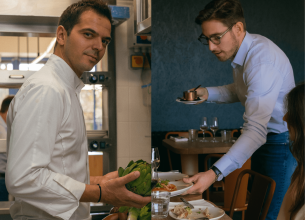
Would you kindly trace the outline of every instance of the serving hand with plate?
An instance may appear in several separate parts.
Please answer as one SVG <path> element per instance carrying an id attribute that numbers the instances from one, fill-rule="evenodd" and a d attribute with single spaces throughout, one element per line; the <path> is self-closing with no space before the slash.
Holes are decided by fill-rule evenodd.
<path id="1" fill-rule="evenodd" d="M 195 105 L 200 104 L 207 100 L 208 96 L 208 92 L 206 88 L 200 88 L 199 89 L 200 85 L 196 88 L 194 88 L 187 91 L 184 91 L 183 96 L 183 98 L 179 97 L 175 100 L 178 102 L 180 102 L 184 104 L 190 104 Z"/>

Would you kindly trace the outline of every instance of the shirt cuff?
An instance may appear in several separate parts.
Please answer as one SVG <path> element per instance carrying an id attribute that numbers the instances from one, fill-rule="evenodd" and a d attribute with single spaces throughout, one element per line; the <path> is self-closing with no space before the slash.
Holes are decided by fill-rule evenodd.
<path id="1" fill-rule="evenodd" d="M 206 87 L 206 88 L 208 91 L 209 95 L 207 101 L 208 102 L 216 102 L 218 101 L 220 96 L 220 92 L 218 88 L 219 87 Z"/>
<path id="2" fill-rule="evenodd" d="M 86 184 L 75 180 L 65 175 L 64 175 L 57 173 L 54 178 L 54 180 L 67 190 L 79 201 L 85 190 Z"/>
<path id="3" fill-rule="evenodd" d="M 236 164 L 233 163 L 228 155 L 224 155 L 216 162 L 212 165 L 216 167 L 221 171 L 222 175 L 219 176 L 217 180 L 218 181 L 222 180 L 223 178 L 224 177 L 228 175 L 229 173 L 233 172 L 236 168 Z"/>

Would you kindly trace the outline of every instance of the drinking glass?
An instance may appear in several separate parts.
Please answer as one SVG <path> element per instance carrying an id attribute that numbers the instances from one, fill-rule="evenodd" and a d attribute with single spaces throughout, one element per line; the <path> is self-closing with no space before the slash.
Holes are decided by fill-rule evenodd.
<path id="1" fill-rule="evenodd" d="M 231 131 L 227 130 L 222 130 L 221 133 L 222 142 L 226 143 L 230 143 L 231 141 Z"/>
<path id="2" fill-rule="evenodd" d="M 151 160 L 151 167 L 156 170 L 157 170 L 160 165 L 160 158 L 159 151 L 157 147 L 153 148 L 152 147 Z"/>
<path id="3" fill-rule="evenodd" d="M 206 139 L 205 138 L 205 131 L 208 130 L 208 126 L 207 117 L 202 117 L 200 120 L 200 130 L 203 131 L 203 139 L 200 139 L 199 142 L 210 142 Z"/>
<path id="4" fill-rule="evenodd" d="M 212 129 L 213 135 L 214 136 L 212 141 L 210 142 L 220 142 L 216 140 L 215 137 L 216 132 L 218 129 L 218 121 L 217 117 L 213 117 L 211 120 L 210 127 L 211 131 Z"/>
<path id="5" fill-rule="evenodd" d="M 189 136 L 189 141 L 194 142 L 197 140 L 198 136 L 198 130 L 194 129 L 190 129 L 188 130 Z"/>
<path id="6" fill-rule="evenodd" d="M 170 192 L 164 191 L 155 191 L 151 192 L 151 217 L 159 219 L 164 218 L 166 218 L 168 215 L 169 210 Z"/>

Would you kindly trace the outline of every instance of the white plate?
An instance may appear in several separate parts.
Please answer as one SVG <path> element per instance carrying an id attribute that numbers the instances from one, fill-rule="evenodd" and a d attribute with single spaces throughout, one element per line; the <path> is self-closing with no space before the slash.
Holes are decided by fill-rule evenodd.
<path id="1" fill-rule="evenodd" d="M 182 178 L 187 177 L 188 177 L 188 175 L 177 172 L 158 172 L 158 177 L 162 180 L 177 181 L 182 180 Z"/>
<path id="2" fill-rule="evenodd" d="M 171 196 L 170 194 L 170 197 L 174 197 L 175 196 L 180 195 L 189 189 L 193 186 L 193 183 L 185 183 L 182 181 L 175 181 L 173 182 L 169 182 L 169 184 L 174 184 L 177 188 L 177 190 L 175 191 L 170 192 Z"/>
<path id="3" fill-rule="evenodd" d="M 207 207 L 209 210 L 209 214 L 210 212 L 211 217 L 208 218 L 211 220 L 215 220 L 221 218 L 225 213 L 225 211 L 221 209 L 216 207 L 206 206 L 194 206 L 194 209 L 192 209 L 192 214 L 187 216 L 187 218 L 181 219 L 177 218 L 177 216 L 173 213 L 172 212 L 170 208 L 169 213 L 169 215 L 173 218 L 179 220 L 191 220 L 196 219 L 201 217 L 205 217 L 202 213 L 198 214 L 197 212 L 203 212 Z"/>
<path id="4" fill-rule="evenodd" d="M 177 190 L 175 191 L 170 192 L 172 197 L 179 195 L 180 195 L 186 191 L 193 186 L 193 183 L 184 183 L 181 178 L 188 177 L 188 175 L 180 173 L 170 172 L 158 172 L 158 177 L 162 180 L 168 180 L 170 181 L 169 184 L 174 184 L 177 188 Z"/>
<path id="5" fill-rule="evenodd" d="M 189 104 L 193 105 L 198 103 L 199 102 L 205 101 L 202 99 L 194 101 L 181 101 L 180 99 L 176 99 L 176 101 L 184 104 Z"/>

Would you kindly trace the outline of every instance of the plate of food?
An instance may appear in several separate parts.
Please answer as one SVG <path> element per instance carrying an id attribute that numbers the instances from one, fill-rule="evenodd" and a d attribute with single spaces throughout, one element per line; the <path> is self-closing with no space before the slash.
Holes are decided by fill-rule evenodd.
<path id="1" fill-rule="evenodd" d="M 202 102 L 206 100 L 202 99 L 201 100 L 198 96 L 198 98 L 192 101 L 188 101 L 182 98 L 177 98 L 176 101 L 184 104 L 192 104 L 192 105 L 201 103 Z"/>
<path id="2" fill-rule="evenodd" d="M 159 179 L 159 181 L 156 185 L 155 188 L 152 189 L 152 193 L 154 191 L 166 191 L 170 192 L 170 196 L 173 197 L 179 195 L 180 195 L 186 191 L 193 186 L 193 183 L 185 183 L 182 181 L 177 181 L 171 182 L 168 180 L 163 180 Z"/>
<path id="3" fill-rule="evenodd" d="M 225 213 L 225 211 L 219 208 L 210 206 L 194 206 L 194 209 L 192 209 L 184 205 L 176 205 L 172 208 L 170 208 L 169 213 L 170 216 L 175 219 L 180 220 L 191 220 L 199 218 L 206 217 L 210 219 L 211 220 L 215 220 L 221 218 Z"/>

